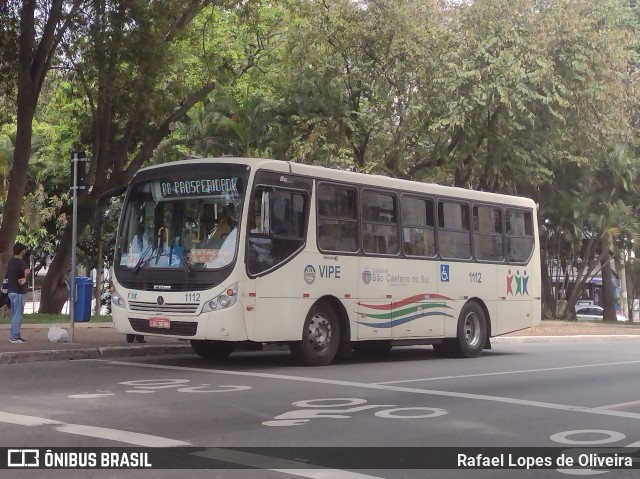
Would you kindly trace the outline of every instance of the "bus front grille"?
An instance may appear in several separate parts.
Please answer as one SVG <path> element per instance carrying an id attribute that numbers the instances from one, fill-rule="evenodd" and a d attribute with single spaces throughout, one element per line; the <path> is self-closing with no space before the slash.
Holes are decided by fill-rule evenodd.
<path id="1" fill-rule="evenodd" d="M 160 305 L 154 302 L 129 301 L 130 310 L 135 311 L 159 313 L 176 313 L 191 314 L 195 313 L 198 307 L 198 303 L 167 303 Z"/>
<path id="2" fill-rule="evenodd" d="M 130 325 L 136 332 L 173 335 L 186 336 L 196 336 L 198 322 L 193 322 L 171 321 L 170 328 L 153 328 L 149 327 L 148 319 L 134 318 L 129 318 Z"/>

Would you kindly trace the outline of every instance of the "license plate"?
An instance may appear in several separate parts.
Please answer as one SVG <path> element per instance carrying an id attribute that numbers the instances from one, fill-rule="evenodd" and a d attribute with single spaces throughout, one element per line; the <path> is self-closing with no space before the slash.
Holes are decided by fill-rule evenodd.
<path id="1" fill-rule="evenodd" d="M 149 321 L 149 326 L 150 328 L 154 328 L 169 329 L 170 327 L 170 321 L 169 319 L 159 318 L 151 318 L 147 321 Z"/>

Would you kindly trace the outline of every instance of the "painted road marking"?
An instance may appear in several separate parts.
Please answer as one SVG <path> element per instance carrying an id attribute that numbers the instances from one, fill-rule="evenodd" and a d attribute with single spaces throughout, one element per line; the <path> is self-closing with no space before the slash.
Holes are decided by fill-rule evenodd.
<path id="1" fill-rule="evenodd" d="M 413 388 L 371 383 L 362 383 L 340 380 L 283 375 L 279 374 L 224 370 L 138 363 L 122 361 L 108 361 L 109 364 L 143 368 L 186 371 L 202 373 L 274 379 L 349 387 L 374 390 L 402 392 L 416 394 L 479 400 L 550 409 L 616 417 L 623 417 L 631 419 L 640 420 L 640 413 L 635 413 L 602 409 L 596 409 L 588 407 L 544 402 L 513 398 L 467 393 L 438 390 Z"/>
<path id="2" fill-rule="evenodd" d="M 25 426 L 53 426 L 57 431 L 67 433 L 111 440 L 139 446 L 152 447 L 165 447 L 190 446 L 191 443 L 162 437 L 114 429 L 107 428 L 66 423 L 41 417 L 23 415 L 5 412 L 0 412 L 0 422 L 20 425 Z"/>
<path id="3" fill-rule="evenodd" d="M 134 445 L 148 447 L 169 447 L 188 446 L 192 443 L 162 437 L 133 432 L 107 428 L 92 426 L 73 424 L 63 424 L 54 428 L 61 432 L 121 442 Z"/>
<path id="4" fill-rule="evenodd" d="M 309 423 L 311 419 L 325 418 L 338 419 L 347 419 L 352 417 L 351 413 L 373 409 L 386 408 L 373 413 L 378 417 L 405 419 L 422 419 L 445 415 L 449 412 L 443 409 L 427 407 L 417 407 L 399 408 L 394 405 L 363 405 L 368 401 L 360 398 L 326 398 L 297 401 L 291 404 L 294 406 L 309 409 L 300 409 L 284 413 L 277 416 L 272 420 L 261 423 L 267 426 L 296 426 Z"/>
<path id="5" fill-rule="evenodd" d="M 379 479 L 378 476 L 374 476 L 343 470 L 333 469 L 310 465 L 306 465 L 297 461 L 290 461 L 257 454 L 238 451 L 216 448 L 194 453 L 195 456 L 213 459 L 271 471 L 315 479 Z M 289 468 L 294 464 L 299 468 Z"/>
<path id="6" fill-rule="evenodd" d="M 620 365 L 635 364 L 640 363 L 639 359 L 632 361 L 617 362 L 605 363 L 601 363 L 585 365 L 581 365 L 558 367 L 512 371 L 508 371 L 489 373 L 484 373 L 465 375 L 447 376 L 428 378 L 382 382 L 374 383 L 383 385 L 416 382 L 440 380 L 464 378 L 469 378 L 489 376 L 530 373 L 541 372 L 564 370 L 584 368 L 599 367 Z"/>
<path id="7" fill-rule="evenodd" d="M 640 400 L 636 401 L 632 401 L 628 402 L 609 405 L 592 408 L 597 410 L 614 409 L 623 408 L 623 407 L 640 405 Z"/>
<path id="8" fill-rule="evenodd" d="M 61 422 L 39 417 L 22 415 L 5 412 L 0 412 L 0 422 L 26 426 L 58 425 L 62 424 Z"/>
<path id="9" fill-rule="evenodd" d="M 572 430 L 554 434 L 549 437 L 552 441 L 574 447 L 579 446 L 591 447 L 593 452 L 599 451 L 593 447 L 602 444 L 607 444 L 606 448 L 601 451 L 608 455 L 618 452 L 622 454 L 627 455 L 632 452 L 637 453 L 640 446 L 640 441 L 635 442 L 625 446 L 619 446 L 614 450 L 612 443 L 621 441 L 627 438 L 625 434 L 617 431 L 586 429 L 588 430 Z M 595 475 L 604 474 L 613 471 L 605 469 L 580 469 L 558 468 L 558 472 L 569 475 Z M 568 437 L 576 435 L 583 435 L 587 437 L 586 439 L 571 439 Z M 569 452 L 575 455 L 580 454 L 581 450 L 577 449 Z M 603 437 L 595 439 L 592 438 L 598 434 Z M 633 462 L 638 462 L 638 458 L 633 458 Z"/>
<path id="10" fill-rule="evenodd" d="M 125 391 L 126 393 L 145 394 L 149 394 L 157 392 L 162 389 L 175 388 L 175 391 L 183 393 L 204 393 L 231 392 L 242 391 L 251 389 L 250 386 L 229 385 L 211 386 L 211 384 L 202 384 L 198 386 L 188 386 L 191 380 L 181 379 L 152 379 L 150 380 L 138 380 L 118 382 L 119 385 L 131 386 L 135 389 L 130 389 Z M 108 391 L 99 391 L 96 393 L 86 393 L 69 395 L 68 398 L 75 399 L 100 399 L 105 397 L 114 396 L 115 394 Z"/>
<path id="11" fill-rule="evenodd" d="M 16 414 L 0 411 L 0 422 L 32 427 L 39 426 L 52 426 L 60 432 L 116 441 L 143 447 L 170 447 L 191 446 L 191 443 L 162 437 L 108 428 L 66 423 L 41 417 Z M 343 470 L 326 468 L 315 466 L 307 466 L 303 463 L 283 460 L 276 458 L 254 454 L 235 451 L 217 449 L 196 453 L 194 455 L 252 467 L 260 467 L 261 464 L 270 470 L 286 474 L 314 479 L 381 479 L 377 476 L 366 475 Z M 282 464 L 283 469 L 272 468 L 278 464 Z M 300 468 L 286 468 L 293 464 Z"/>
<path id="12" fill-rule="evenodd" d="M 600 444 L 606 444 L 620 441 L 625 439 L 626 435 L 620 432 L 604 430 L 574 430 L 570 431 L 566 431 L 552 435 L 550 439 L 556 442 L 563 444 L 576 446 L 580 445 L 582 446 Z M 600 435 L 604 436 L 603 438 L 593 439 L 585 439 L 581 440 L 577 439 L 570 439 L 569 436 L 573 436 L 575 435 L 583 435 L 587 436 L 592 435 Z"/>

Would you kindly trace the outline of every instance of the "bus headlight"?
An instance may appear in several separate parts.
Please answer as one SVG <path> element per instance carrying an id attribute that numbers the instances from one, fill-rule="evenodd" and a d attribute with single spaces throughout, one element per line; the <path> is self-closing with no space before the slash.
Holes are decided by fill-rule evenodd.
<path id="1" fill-rule="evenodd" d="M 126 302 L 124 298 L 119 294 L 115 291 L 113 291 L 111 296 L 113 305 L 126 309 Z"/>
<path id="2" fill-rule="evenodd" d="M 208 301 L 203 308 L 203 312 L 212 311 L 217 309 L 217 302 L 214 298 L 213 300 Z"/>
<path id="3" fill-rule="evenodd" d="M 217 310 L 224 309 L 228 308 L 234 305 L 237 301 L 237 283 L 234 283 L 222 293 L 215 298 L 208 301 L 204 304 L 202 312 L 209 312 Z"/>

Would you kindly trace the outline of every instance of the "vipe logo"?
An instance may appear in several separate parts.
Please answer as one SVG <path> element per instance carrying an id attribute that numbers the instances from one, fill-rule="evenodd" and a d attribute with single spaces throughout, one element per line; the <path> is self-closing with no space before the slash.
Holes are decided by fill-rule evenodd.
<path id="1" fill-rule="evenodd" d="M 362 274 L 362 280 L 365 285 L 370 283 L 372 278 L 372 276 L 370 272 L 368 271 L 363 271 Z"/>
<path id="2" fill-rule="evenodd" d="M 7 465 L 11 468 L 20 468 L 39 467 L 39 449 L 8 449 L 7 454 Z"/>

